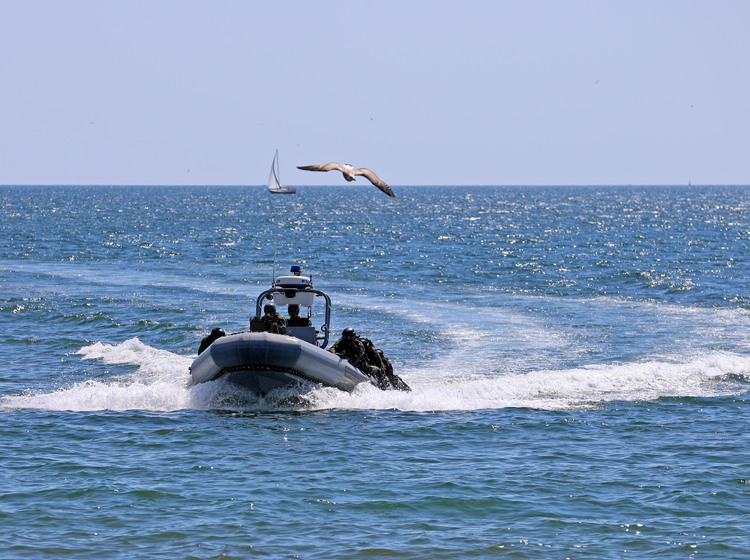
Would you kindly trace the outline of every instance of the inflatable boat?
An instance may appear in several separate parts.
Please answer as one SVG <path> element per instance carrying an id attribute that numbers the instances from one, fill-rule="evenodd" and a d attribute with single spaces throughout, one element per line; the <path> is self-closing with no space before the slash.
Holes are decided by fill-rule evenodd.
<path id="1" fill-rule="evenodd" d="M 300 275 L 298 267 L 292 267 L 293 276 L 282 276 L 275 280 L 271 288 L 261 293 L 256 300 L 255 316 L 250 320 L 250 331 L 235 333 L 217 338 L 194 360 L 190 368 L 192 385 L 222 379 L 240 385 L 259 395 L 263 395 L 275 389 L 308 383 L 331 387 L 350 392 L 360 383 L 370 383 L 377 386 L 377 381 L 335 354 L 325 350 L 329 340 L 331 309 L 331 299 L 327 294 L 314 288 L 311 277 Z M 263 304 L 271 301 L 277 306 L 297 305 L 306 309 L 306 314 L 310 318 L 312 306 L 321 298 L 325 303 L 324 321 L 319 330 L 312 326 L 287 326 L 285 335 L 266 331 L 261 321 Z"/>

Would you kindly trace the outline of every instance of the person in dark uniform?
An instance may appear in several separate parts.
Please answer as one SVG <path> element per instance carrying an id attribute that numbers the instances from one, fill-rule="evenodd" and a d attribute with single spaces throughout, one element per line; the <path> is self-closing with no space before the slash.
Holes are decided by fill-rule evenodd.
<path id="1" fill-rule="evenodd" d="M 264 307 L 264 315 L 259 319 L 263 323 L 264 331 L 279 334 L 286 334 L 286 319 L 276 311 L 276 305 L 268 303 Z"/>
<path id="2" fill-rule="evenodd" d="M 355 367 L 366 373 L 371 374 L 371 369 L 367 363 L 366 356 L 366 352 L 363 344 L 352 328 L 346 328 L 342 333 L 342 337 L 335 342 L 329 350 L 331 352 L 346 360 Z"/>
<path id="3" fill-rule="evenodd" d="M 287 321 L 287 326 L 292 327 L 300 326 L 301 327 L 312 326 L 309 318 L 305 317 L 300 317 L 299 312 L 300 311 L 299 306 L 295 304 L 288 305 L 288 310 L 289 318 L 285 321 Z"/>
<path id="4" fill-rule="evenodd" d="M 214 328 L 209 335 L 203 338 L 199 347 L 198 353 L 199 355 L 204 351 L 214 342 L 219 338 L 225 336 L 225 331 L 220 328 Z"/>
<path id="5" fill-rule="evenodd" d="M 342 333 L 342 337 L 333 344 L 329 351 L 344 359 L 361 371 L 375 378 L 379 388 L 386 389 L 391 387 L 399 390 L 410 391 L 410 387 L 398 376 L 394 373 L 392 366 L 381 350 L 377 349 L 369 339 L 357 336 L 356 332 L 351 328 L 346 328 Z"/>

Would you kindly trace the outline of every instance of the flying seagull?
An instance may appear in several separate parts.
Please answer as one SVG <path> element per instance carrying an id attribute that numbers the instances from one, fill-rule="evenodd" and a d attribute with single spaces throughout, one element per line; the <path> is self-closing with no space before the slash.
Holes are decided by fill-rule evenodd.
<path id="1" fill-rule="evenodd" d="M 332 170 L 336 170 L 341 171 L 345 179 L 350 182 L 355 180 L 355 176 L 362 175 L 366 177 L 372 184 L 376 186 L 390 197 L 395 197 L 395 195 L 389 186 L 372 171 L 366 168 L 353 168 L 353 166 L 347 163 L 343 165 L 333 162 L 319 165 L 298 166 L 298 169 L 312 171 L 326 172 Z"/>

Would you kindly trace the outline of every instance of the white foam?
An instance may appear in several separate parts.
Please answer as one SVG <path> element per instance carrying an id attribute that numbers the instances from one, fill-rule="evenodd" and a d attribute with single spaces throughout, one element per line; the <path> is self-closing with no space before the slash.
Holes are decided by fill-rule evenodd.
<path id="1" fill-rule="evenodd" d="M 143 343 L 136 337 L 119 344 L 110 344 L 98 342 L 80 349 L 76 354 L 81 355 L 84 360 L 98 360 L 106 364 L 129 364 L 139 366 L 138 376 L 157 376 L 161 377 L 169 374 L 173 375 L 184 376 L 194 356 L 180 356 L 171 352 L 151 347 Z"/>
<path id="2" fill-rule="evenodd" d="M 109 344 L 98 342 L 82 348 L 77 352 L 85 360 L 95 360 L 108 364 L 122 364 L 138 366 L 134 374 L 114 376 L 106 380 L 87 380 L 51 392 L 4 397 L 1 401 L 3 408 L 31 408 L 51 410 L 91 411 L 100 410 L 124 410 L 135 409 L 159 411 L 173 411 L 190 407 L 190 395 L 187 389 L 189 378 L 188 367 L 193 359 L 145 345 L 137 337 L 118 344 Z"/>
<path id="3" fill-rule="evenodd" d="M 462 378 L 460 371 L 432 370 L 431 382 L 422 374 L 418 383 L 408 371 L 402 375 L 411 384 L 413 391 L 409 393 L 393 391 L 383 392 L 368 386 L 361 386 L 351 394 L 333 391 L 315 393 L 310 400 L 313 408 L 394 409 L 409 411 L 473 410 L 518 407 L 541 409 L 565 409 L 596 406 L 615 401 L 650 401 L 662 397 L 712 397 L 746 393 L 748 389 L 746 378 L 750 377 L 750 357 L 726 353 L 716 353 L 681 362 L 652 361 L 618 365 L 585 367 L 563 370 L 542 370 L 519 374 L 489 375 L 483 378 Z M 729 376 L 740 376 L 746 379 L 733 379 Z"/>
<path id="4" fill-rule="evenodd" d="M 596 365 L 556 370 L 537 370 L 521 373 L 494 373 L 488 368 L 481 374 L 464 363 L 465 355 L 454 356 L 459 361 L 448 361 L 439 356 L 428 368 L 404 369 L 398 373 L 413 387 L 411 392 L 381 391 L 370 385 L 361 385 L 351 394 L 329 388 L 316 388 L 301 393 L 295 389 L 261 398 L 253 397 L 241 389 L 220 381 L 190 387 L 188 368 L 194 356 L 180 355 L 151 347 L 134 338 L 119 344 L 95 343 L 78 351 L 84 360 L 94 359 L 109 364 L 128 364 L 138 367 L 132 374 L 114 376 L 106 380 L 88 380 L 49 392 L 2 397 L 0 405 L 3 409 L 33 409 L 87 411 L 107 410 L 120 411 L 132 409 L 167 412 L 188 409 L 267 410 L 292 409 L 314 410 L 327 409 L 393 409 L 407 411 L 436 411 L 497 409 L 511 407 L 526 407 L 540 409 L 565 409 L 586 406 L 596 406 L 615 401 L 646 401 L 664 397 L 707 397 L 747 393 L 750 375 L 750 355 L 716 352 L 669 360 L 665 359 L 609 365 Z"/>

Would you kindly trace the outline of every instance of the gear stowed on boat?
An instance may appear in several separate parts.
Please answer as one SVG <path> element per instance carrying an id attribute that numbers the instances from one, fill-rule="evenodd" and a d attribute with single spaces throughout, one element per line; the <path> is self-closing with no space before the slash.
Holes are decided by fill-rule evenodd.
<path id="1" fill-rule="evenodd" d="M 352 329 L 345 329 L 343 337 L 328 351 L 324 349 L 328 346 L 332 304 L 328 294 L 314 288 L 311 277 L 301 275 L 301 266 L 292 266 L 292 276 L 281 276 L 275 279 L 271 288 L 262 292 L 256 300 L 255 315 L 250 322 L 250 331 L 225 335 L 222 329 L 216 328 L 201 344 L 199 354 L 190 367 L 191 385 L 221 379 L 240 385 L 262 396 L 272 390 L 310 382 L 351 392 L 359 383 L 369 383 L 383 389 L 411 390 L 395 373 L 389 361 L 368 339 L 357 337 Z M 312 307 L 320 297 L 325 301 L 324 322 L 319 331 L 307 320 L 298 318 L 289 324 L 276 311 L 276 306 L 287 306 L 307 309 L 308 319 Z"/>

